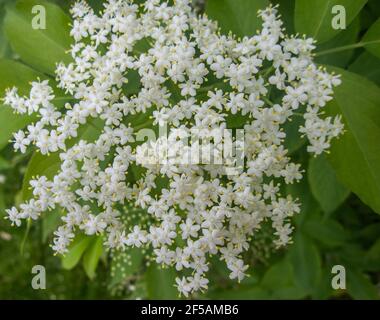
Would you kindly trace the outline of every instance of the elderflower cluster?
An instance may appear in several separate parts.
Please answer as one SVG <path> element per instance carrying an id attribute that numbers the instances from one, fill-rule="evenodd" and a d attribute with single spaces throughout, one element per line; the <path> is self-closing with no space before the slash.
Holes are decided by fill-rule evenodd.
<path id="1" fill-rule="evenodd" d="M 248 268 L 243 259 L 243 253 L 250 247 L 250 241 L 263 223 L 269 222 L 273 228 L 275 246 L 282 247 L 291 241 L 291 217 L 301 210 L 297 200 L 283 193 L 283 186 L 300 180 L 302 176 L 300 165 L 292 162 L 284 145 L 286 137 L 283 126 L 295 117 L 303 117 L 305 121 L 298 131 L 309 139 L 308 151 L 318 155 L 329 148 L 331 139 L 340 135 L 343 128 L 339 117 L 322 118 L 322 109 L 332 97 L 333 87 L 340 84 L 339 77 L 330 74 L 313 63 L 314 40 L 286 36 L 276 6 L 258 12 L 263 27 L 255 36 L 238 39 L 232 35 L 222 35 L 216 23 L 204 15 L 198 15 L 191 9 L 190 0 L 176 0 L 173 5 L 159 0 L 147 0 L 141 6 L 125 0 L 109 0 L 104 3 L 104 9 L 99 16 L 83 1 L 76 2 L 71 11 L 74 19 L 71 32 L 74 42 L 71 49 L 72 63 L 58 65 L 56 71 L 58 86 L 74 99 L 62 108 L 55 105 L 55 92 L 46 80 L 33 82 L 29 97 L 20 97 L 16 87 L 6 91 L 5 103 L 21 114 L 36 114 L 38 120 L 14 135 L 14 149 L 24 153 L 31 143 L 43 154 L 57 153 L 61 161 L 60 167 L 51 180 L 44 176 L 36 177 L 30 182 L 34 198 L 17 208 L 8 209 L 9 220 L 19 227 L 22 219 L 36 219 L 56 208 L 63 209 L 62 224 L 55 233 L 53 249 L 63 255 L 77 233 L 103 235 L 107 248 L 123 249 L 129 246 L 150 248 L 157 263 L 173 267 L 182 275 L 176 279 L 179 292 L 185 296 L 208 288 L 209 256 L 216 255 L 225 263 L 232 279 L 243 280 Z M 234 157 L 227 157 L 223 163 L 176 161 L 170 155 L 182 158 L 192 154 L 194 145 L 180 144 L 174 137 L 185 137 L 193 130 L 203 137 L 210 130 L 224 130 L 231 124 L 241 123 L 244 134 L 244 163 L 239 174 L 227 174 L 226 165 L 234 165 Z M 138 141 L 136 135 L 140 129 L 168 125 L 168 137 L 161 137 L 155 141 Z M 144 218 L 125 224 L 120 218 L 129 214 L 128 206 L 139 207 Z M 215 150 L 222 152 L 217 143 L 234 137 L 217 134 Z M 95 138 L 86 134 L 89 128 L 97 133 Z M 161 157 L 157 153 L 166 151 L 169 156 Z"/>

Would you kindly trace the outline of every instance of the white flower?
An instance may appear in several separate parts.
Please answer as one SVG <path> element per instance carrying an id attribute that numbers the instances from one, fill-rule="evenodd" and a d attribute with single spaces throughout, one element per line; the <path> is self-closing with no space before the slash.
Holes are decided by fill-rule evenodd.
<path id="1" fill-rule="evenodd" d="M 192 288 L 192 287 L 191 283 L 187 282 L 187 279 L 184 277 L 181 279 L 177 277 L 175 280 L 176 280 L 177 286 L 179 292 L 186 297 L 188 297 L 190 292 L 191 292 Z"/>
<path id="2" fill-rule="evenodd" d="M 230 275 L 230 279 L 236 279 L 240 282 L 241 281 L 245 278 L 246 275 L 245 272 L 248 268 L 248 266 L 246 265 L 244 265 L 244 261 L 239 259 L 228 263 L 228 267 L 231 271 Z"/>
<path id="3" fill-rule="evenodd" d="M 128 246 L 132 246 L 141 247 L 143 243 L 147 242 L 147 238 L 144 231 L 139 228 L 141 227 L 137 226 L 134 226 L 133 231 L 134 232 L 129 233 L 128 236 L 127 240 L 125 242 Z"/>
<path id="4" fill-rule="evenodd" d="M 90 235 L 99 234 L 103 232 L 107 225 L 102 219 L 101 217 L 92 215 L 90 215 L 92 214 L 88 215 L 82 227 L 87 235 Z"/>
<path id="5" fill-rule="evenodd" d="M 187 239 L 189 237 L 193 237 L 193 238 L 197 237 L 198 233 L 199 229 L 200 231 L 200 226 L 196 224 L 189 218 L 187 218 L 185 223 L 180 224 L 180 227 L 182 231 L 182 237 L 183 239 Z"/>
<path id="6" fill-rule="evenodd" d="M 7 215 L 7 219 L 9 219 L 11 221 L 12 225 L 21 226 L 21 218 L 20 214 L 16 208 L 14 207 L 11 209 L 7 209 L 6 212 L 8 216 Z"/>
<path id="7" fill-rule="evenodd" d="M 22 131 L 20 131 L 14 134 L 15 143 L 14 144 L 15 151 L 20 150 L 21 153 L 25 153 L 26 151 L 27 146 L 30 144 L 30 141 L 28 137 L 26 137 L 24 132 Z"/>

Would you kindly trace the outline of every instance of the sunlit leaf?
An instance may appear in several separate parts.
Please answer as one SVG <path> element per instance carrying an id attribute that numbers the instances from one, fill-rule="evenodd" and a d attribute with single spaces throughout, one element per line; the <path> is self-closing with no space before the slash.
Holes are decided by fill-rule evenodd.
<path id="1" fill-rule="evenodd" d="M 373 55 L 368 52 L 363 52 L 349 67 L 349 71 L 359 74 L 365 77 L 374 82 L 378 85 L 380 86 L 380 59 Z"/>
<path id="2" fill-rule="evenodd" d="M 333 142 L 330 155 L 328 158 L 337 175 L 338 179 L 349 189 L 358 195 L 364 203 L 368 205 L 377 212 L 380 213 L 380 139 L 380 88 L 368 80 L 358 75 L 339 69 L 331 69 L 342 75 L 342 85 L 335 89 L 335 99 L 329 105 L 327 109 L 331 114 L 341 114 L 345 123 L 346 131 L 343 136 Z"/>
<path id="3" fill-rule="evenodd" d="M 379 58 L 380 58 L 380 17 L 371 27 L 365 35 L 362 40 L 362 42 L 366 44 L 365 47 L 368 51 Z"/>
<path id="4" fill-rule="evenodd" d="M 325 157 L 321 155 L 310 160 L 308 170 L 308 179 L 312 193 L 315 198 L 319 203 L 321 207 L 325 213 L 331 213 L 341 205 L 349 195 L 350 191 L 343 186 L 337 179 L 336 175 L 333 169 L 330 164 Z"/>
<path id="5" fill-rule="evenodd" d="M 210 18 L 216 20 L 224 33 L 228 33 L 231 31 L 238 36 L 252 36 L 256 34 L 256 31 L 260 29 L 262 23 L 261 19 L 257 17 L 257 12 L 259 9 L 263 9 L 267 7 L 269 3 L 267 0 L 254 0 L 256 1 L 248 0 L 208 0 L 206 3 L 206 12 Z"/>
<path id="6" fill-rule="evenodd" d="M 176 271 L 172 268 L 163 269 L 153 262 L 147 269 L 145 276 L 146 277 L 146 281 L 148 296 L 149 299 L 156 299 L 160 300 L 173 299 L 178 299 L 178 292 L 175 286 Z"/>
<path id="7" fill-rule="evenodd" d="M 333 38 L 341 31 L 341 29 L 335 30 L 332 25 L 332 20 L 335 16 L 332 12 L 333 6 L 340 5 L 346 10 L 346 22 L 348 26 L 351 23 L 359 13 L 368 0 L 319 0 L 315 1 L 305 0 L 296 0 L 295 13 L 295 27 L 297 32 L 314 38 L 320 43 L 327 41 Z"/>
<path id="8" fill-rule="evenodd" d="M 70 35 L 70 19 L 59 6 L 45 1 L 35 0 L 22 0 L 13 5 L 7 5 L 4 27 L 8 39 L 14 52 L 18 54 L 22 60 L 39 71 L 53 75 L 57 63 L 62 62 L 69 63 L 71 58 L 66 52 L 69 49 L 72 42 Z M 32 27 L 32 20 L 37 14 L 32 14 L 32 8 L 37 5 L 42 5 L 46 10 L 46 29 Z"/>
<path id="9" fill-rule="evenodd" d="M 310 294 L 311 294 L 319 282 L 321 278 L 321 259 L 320 254 L 318 249 L 312 241 L 308 237 L 304 235 L 299 231 L 294 238 L 294 243 L 289 250 L 290 250 L 290 257 L 294 271 L 295 281 L 296 285 Z"/>
<path id="10" fill-rule="evenodd" d="M 83 257 L 83 266 L 86 273 L 89 278 L 92 279 L 95 277 L 97 267 L 101 256 L 103 252 L 103 237 L 99 236 L 92 240 L 92 242 L 86 250 L 86 251 Z"/>
<path id="11" fill-rule="evenodd" d="M 69 270 L 74 268 L 79 262 L 84 252 L 90 244 L 92 239 L 91 237 L 84 235 L 80 235 L 75 238 L 71 244 L 68 249 L 69 250 L 62 259 L 62 267 Z"/>

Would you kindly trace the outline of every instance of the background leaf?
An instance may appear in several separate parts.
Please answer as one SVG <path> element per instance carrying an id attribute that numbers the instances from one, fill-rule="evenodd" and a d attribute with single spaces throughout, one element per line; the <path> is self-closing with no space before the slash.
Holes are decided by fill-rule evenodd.
<path id="1" fill-rule="evenodd" d="M 352 270 L 351 268 L 347 270 L 347 290 L 354 299 L 367 300 L 379 299 L 379 293 L 377 289 L 365 275 L 356 270 Z"/>
<path id="2" fill-rule="evenodd" d="M 330 213 L 336 210 L 345 200 L 349 196 L 350 191 L 343 186 L 341 184 L 338 180 L 333 169 L 329 163 L 323 155 L 313 158 L 311 158 L 309 162 L 308 173 L 308 179 L 312 193 L 315 198 L 319 203 L 321 207 L 325 213 Z"/>
<path id="3" fill-rule="evenodd" d="M 300 126 L 304 123 L 304 119 L 303 118 L 298 116 L 294 116 L 292 120 L 293 121 L 287 121 L 284 126 L 284 131 L 286 134 L 286 136 L 284 144 L 290 155 L 302 147 L 306 142 L 306 138 L 301 136 L 299 132 L 299 130 Z"/>
<path id="4" fill-rule="evenodd" d="M 72 41 L 70 37 L 70 29 L 69 24 L 71 20 L 60 7 L 49 2 L 37 0 L 23 0 L 18 2 L 14 5 L 7 6 L 6 14 L 4 24 L 7 37 L 14 52 L 18 54 L 22 60 L 39 71 L 54 75 L 55 67 L 57 63 L 61 62 L 70 63 L 71 57 L 66 52 L 70 47 Z M 32 29 L 32 20 L 34 16 L 31 9 L 36 5 L 43 5 L 46 9 L 46 29 Z"/>
<path id="5" fill-rule="evenodd" d="M 207 296 L 212 299 L 221 300 L 264 300 L 271 299 L 271 294 L 265 289 L 256 285 L 255 287 L 248 288 L 246 287 L 237 289 L 221 290 L 207 293 Z"/>
<path id="6" fill-rule="evenodd" d="M 360 30 L 360 19 L 356 18 L 346 30 L 343 30 L 332 39 L 319 45 L 318 46 L 317 51 L 323 51 L 328 50 L 339 47 L 347 46 L 352 44 L 357 43 Z M 347 66 L 354 54 L 354 48 L 352 49 L 319 56 L 316 57 L 316 62 L 320 64 L 325 64 L 332 65 L 343 68 Z"/>
<path id="7" fill-rule="evenodd" d="M 321 261 L 320 254 L 317 248 L 313 242 L 306 236 L 301 233 L 302 232 L 297 232 L 294 238 L 294 243 L 289 250 L 290 250 L 290 257 L 294 271 L 295 279 L 295 283 L 306 292 L 310 294 L 313 292 L 314 288 L 316 288 L 321 278 Z"/>
<path id="8" fill-rule="evenodd" d="M 7 2 L 0 1 L 0 58 L 8 58 L 11 56 L 12 52 L 9 45 L 8 41 L 5 35 L 5 33 L 3 29 L 3 22 L 5 14 L 5 8 L 4 10 L 5 4 Z"/>
<path id="9" fill-rule="evenodd" d="M 271 0 L 270 2 L 274 4 L 275 5 L 279 5 L 278 9 L 284 23 L 284 25 L 286 29 L 287 34 L 293 34 L 295 33 L 294 26 L 294 16 L 295 4 L 295 0 Z"/>
<path id="10" fill-rule="evenodd" d="M 89 278 L 92 279 L 95 277 L 95 272 L 99 262 L 101 256 L 103 252 L 103 238 L 100 236 L 98 236 L 94 239 L 92 239 L 92 242 L 87 249 L 84 255 L 83 260 L 83 266 L 86 273 Z"/>
<path id="11" fill-rule="evenodd" d="M 65 269 L 70 270 L 74 268 L 79 262 L 83 254 L 87 248 L 91 243 L 92 238 L 82 234 L 78 236 L 77 236 L 70 245 L 68 249 L 69 250 L 62 259 L 62 267 Z"/>
<path id="12" fill-rule="evenodd" d="M 340 69 L 331 69 L 342 74 L 342 85 L 335 89 L 335 99 L 329 104 L 328 109 L 330 113 L 337 114 L 342 114 L 346 129 L 345 134 L 337 140 L 333 142 L 329 159 L 340 181 L 348 188 L 359 196 L 363 202 L 370 206 L 375 211 L 380 213 L 380 139 L 380 91 L 379 87 L 362 77 Z"/>
<path id="13" fill-rule="evenodd" d="M 44 216 L 44 219 L 42 219 L 42 240 L 45 244 L 48 238 L 57 228 L 61 222 L 61 210 L 60 208 L 56 208 L 56 209 L 51 212 L 50 212 Z"/>
<path id="14" fill-rule="evenodd" d="M 332 8 L 336 5 L 342 5 L 346 10 L 347 19 L 346 20 L 348 26 L 355 18 L 359 13 L 368 0 L 319 0 L 315 1 L 305 0 L 296 0 L 295 13 L 295 28 L 297 32 L 314 38 L 320 43 L 327 41 L 335 37 L 341 30 L 335 30 L 332 26 L 332 20 L 334 16 L 332 13 Z"/>
<path id="15" fill-rule="evenodd" d="M 344 245 L 349 239 L 349 235 L 342 226 L 336 221 L 332 219 L 323 219 L 314 217 L 308 219 L 302 227 L 302 231 L 309 236 L 325 246 L 329 248 L 332 247 L 339 247 Z"/>
<path id="16" fill-rule="evenodd" d="M 156 263 L 152 263 L 147 269 L 145 274 L 146 278 L 147 291 L 149 300 L 150 299 L 166 300 L 173 299 L 178 299 L 178 292 L 175 286 L 175 281 L 176 273 L 173 268 L 163 269 L 159 267 Z"/>
<path id="17" fill-rule="evenodd" d="M 380 85 L 380 59 L 373 55 L 368 52 L 363 52 L 349 67 L 349 71 L 359 74 L 367 78 L 372 81 L 378 85 Z"/>
<path id="18" fill-rule="evenodd" d="M 380 58 L 380 17 L 371 27 L 365 35 L 362 40 L 363 43 L 369 43 L 364 47 L 371 53 L 379 58 Z"/>
<path id="19" fill-rule="evenodd" d="M 219 25 L 224 33 L 228 33 L 231 31 L 238 36 L 242 37 L 245 36 L 251 36 L 255 35 L 257 30 L 261 29 L 262 20 L 256 16 L 259 9 L 263 9 L 267 7 L 269 3 L 267 0 L 254 0 L 256 1 L 248 0 L 208 0 L 206 3 L 206 14 L 212 19 L 218 21 Z"/>
<path id="20" fill-rule="evenodd" d="M 271 299 L 300 299 L 306 296 L 306 292 L 295 283 L 294 272 L 291 264 L 288 259 L 283 259 L 283 260 L 271 266 L 265 274 L 260 285 L 270 293 Z"/>

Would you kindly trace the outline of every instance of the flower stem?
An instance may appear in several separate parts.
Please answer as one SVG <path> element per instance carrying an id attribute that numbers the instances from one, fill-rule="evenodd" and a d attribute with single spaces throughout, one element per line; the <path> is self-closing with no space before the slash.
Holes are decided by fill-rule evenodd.
<path id="1" fill-rule="evenodd" d="M 343 46 L 327 50 L 318 52 L 316 54 L 317 57 L 334 53 L 359 48 L 363 47 L 367 45 L 376 44 L 380 44 L 380 40 L 374 40 L 376 41 L 361 42 L 350 45 Z"/>
<path id="2" fill-rule="evenodd" d="M 266 97 L 262 97 L 262 98 L 266 104 L 267 103 L 269 106 L 273 107 L 274 105 L 275 104 Z"/>
<path id="3" fill-rule="evenodd" d="M 32 222 L 30 218 L 27 220 L 27 224 L 24 236 L 21 243 L 20 248 L 20 253 L 23 257 L 26 241 L 27 239 L 30 231 Z"/>

